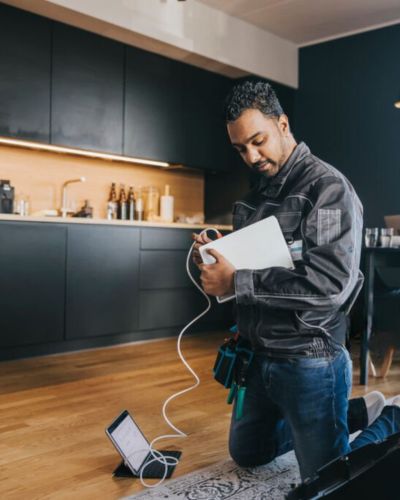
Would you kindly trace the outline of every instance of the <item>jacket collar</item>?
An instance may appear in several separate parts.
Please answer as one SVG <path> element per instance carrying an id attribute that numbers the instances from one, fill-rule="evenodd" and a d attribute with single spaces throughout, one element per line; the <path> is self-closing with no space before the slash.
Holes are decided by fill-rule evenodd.
<path id="1" fill-rule="evenodd" d="M 295 148 L 279 172 L 273 177 L 269 179 L 263 176 L 260 179 L 257 190 L 269 198 L 277 198 L 279 195 L 291 172 L 294 166 L 300 163 L 310 152 L 310 150 L 304 142 L 300 142 Z"/>

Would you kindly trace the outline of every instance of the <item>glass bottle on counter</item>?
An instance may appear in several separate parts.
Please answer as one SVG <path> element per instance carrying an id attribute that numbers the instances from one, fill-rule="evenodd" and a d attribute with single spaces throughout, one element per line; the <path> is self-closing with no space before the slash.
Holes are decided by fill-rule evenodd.
<path id="1" fill-rule="evenodd" d="M 126 220 L 127 218 L 127 200 L 125 190 L 125 188 L 123 184 L 121 184 L 120 189 L 120 194 L 118 204 L 118 218 L 121 220 Z"/>
<path id="2" fill-rule="evenodd" d="M 112 183 L 110 191 L 109 199 L 107 205 L 107 219 L 110 220 L 117 219 L 118 204 L 117 201 L 116 184 Z"/>
<path id="3" fill-rule="evenodd" d="M 159 193 L 158 189 L 154 186 L 149 186 L 146 191 L 147 195 L 145 207 L 145 220 L 149 221 L 153 221 L 159 219 Z"/>
<path id="4" fill-rule="evenodd" d="M 135 197 L 134 193 L 133 186 L 130 186 L 128 194 L 127 209 L 127 219 L 133 221 L 135 218 Z"/>
<path id="5" fill-rule="evenodd" d="M 136 198 L 135 211 L 135 220 L 139 221 L 143 221 L 144 211 L 144 203 L 142 193 L 142 188 L 140 187 L 139 186 Z"/>

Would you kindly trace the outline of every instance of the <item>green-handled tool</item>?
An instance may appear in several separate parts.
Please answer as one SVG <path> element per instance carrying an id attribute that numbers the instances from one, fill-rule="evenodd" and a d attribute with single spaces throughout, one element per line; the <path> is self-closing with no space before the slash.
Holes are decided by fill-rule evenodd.
<path id="1" fill-rule="evenodd" d="M 237 384 L 234 382 L 233 381 L 228 395 L 227 402 L 228 404 L 232 404 L 235 398 L 237 390 Z"/>
<path id="2" fill-rule="evenodd" d="M 244 401 L 246 391 L 246 387 L 243 386 L 238 388 L 237 394 L 236 405 L 236 418 L 237 420 L 241 419 L 243 415 L 243 411 Z"/>

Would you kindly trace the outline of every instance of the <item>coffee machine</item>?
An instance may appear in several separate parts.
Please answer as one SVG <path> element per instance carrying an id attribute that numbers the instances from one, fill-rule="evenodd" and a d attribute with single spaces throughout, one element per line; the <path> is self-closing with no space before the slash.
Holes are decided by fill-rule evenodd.
<path id="1" fill-rule="evenodd" d="M 11 214 L 13 213 L 14 197 L 14 187 L 12 187 L 9 180 L 0 180 L 0 213 L 6 213 Z"/>

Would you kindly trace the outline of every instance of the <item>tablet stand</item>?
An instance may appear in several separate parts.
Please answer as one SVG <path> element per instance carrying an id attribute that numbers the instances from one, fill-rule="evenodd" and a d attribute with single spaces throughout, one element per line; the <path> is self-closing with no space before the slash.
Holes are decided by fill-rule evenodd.
<path id="1" fill-rule="evenodd" d="M 145 468 L 144 473 L 142 477 L 146 479 L 159 479 L 163 477 L 165 469 L 165 465 L 163 463 L 154 461 L 150 466 Z M 116 477 L 138 477 L 141 475 L 137 474 L 135 475 L 122 461 L 116 469 L 114 470 L 113 475 Z M 161 450 L 158 452 L 164 456 L 173 457 L 179 459 L 181 455 L 182 451 L 175 451 Z M 165 478 L 170 478 L 172 475 L 176 466 L 176 464 L 172 465 L 168 465 L 168 470 Z"/>

